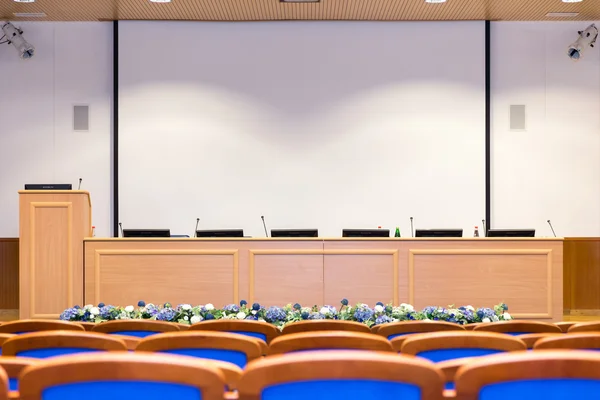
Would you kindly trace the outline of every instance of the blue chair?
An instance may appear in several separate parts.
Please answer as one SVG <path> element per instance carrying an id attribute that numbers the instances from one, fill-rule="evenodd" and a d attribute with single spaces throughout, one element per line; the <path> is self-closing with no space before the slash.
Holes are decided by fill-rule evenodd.
<path id="1" fill-rule="evenodd" d="M 179 324 L 170 322 L 149 320 L 115 320 L 97 324 L 92 328 L 92 332 L 96 332 L 110 334 L 133 336 L 142 338 L 160 333 L 169 332 L 179 332 L 180 330 Z"/>
<path id="2" fill-rule="evenodd" d="M 503 399 L 520 400 L 543 399 L 590 399 L 597 398 L 600 391 L 600 353 L 594 352 L 573 350 L 569 351 L 552 350 L 500 354 L 482 358 L 469 363 L 459 369 L 455 378 L 456 384 L 456 398 L 463 400 L 498 400 Z"/>
<path id="3" fill-rule="evenodd" d="M 542 339 L 549 337 L 562 337 L 567 336 L 562 333 L 532 333 L 528 334 L 523 334 L 516 336 L 524 342 L 529 350 L 534 348 L 535 343 Z"/>
<path id="4" fill-rule="evenodd" d="M 594 332 L 600 332 L 600 321 L 594 321 L 590 322 L 587 322 L 577 323 L 569 327 L 567 331 L 570 335 L 571 333 Z"/>
<path id="5" fill-rule="evenodd" d="M 340 350 L 364 350 L 390 352 L 394 351 L 389 341 L 383 337 L 369 333 L 346 331 L 311 331 L 307 332 L 297 333 L 283 335 L 274 339 L 269 346 L 269 355 L 289 353 L 300 351 L 331 350 L 335 349 Z"/>
<path id="6" fill-rule="evenodd" d="M 20 394 L 22 399 L 65 400 L 79 400 L 83 398 L 87 400 L 162 400 L 166 399 L 189 400 L 222 400 L 225 381 L 223 373 L 215 366 L 209 363 L 184 357 L 161 354 L 134 354 L 123 352 L 113 352 L 88 355 L 76 355 L 53 358 L 26 369 L 20 379 Z"/>
<path id="7" fill-rule="evenodd" d="M 443 321 L 402 321 L 398 322 L 385 324 L 376 329 L 372 328 L 375 334 L 385 337 L 389 340 L 399 337 L 412 334 L 432 332 L 453 331 L 465 331 L 465 328 L 461 325 Z"/>
<path id="8" fill-rule="evenodd" d="M 245 367 L 247 363 L 262 356 L 262 351 L 257 339 L 237 334 L 227 332 L 191 331 L 185 332 L 173 333 L 166 333 L 145 338 L 140 341 L 136 348 L 136 352 L 157 352 L 182 355 L 214 360 L 229 362 L 241 368 Z"/>
<path id="9" fill-rule="evenodd" d="M 249 400 L 328 400 L 332 399 L 365 400 L 398 399 L 409 400 L 441 400 L 444 381 L 442 373 L 434 364 L 414 357 L 409 357 L 392 353 L 342 350 L 333 350 L 325 352 L 302 352 L 271 356 L 253 362 L 248 365 L 238 385 L 240 399 Z"/>
<path id="10" fill-rule="evenodd" d="M 534 350 L 545 350 L 549 349 L 556 350 L 567 350 L 571 349 L 588 350 L 600 350 L 600 332 L 585 332 L 581 333 L 574 333 L 555 335 L 538 340 L 533 347 Z"/>
<path id="11" fill-rule="evenodd" d="M 563 333 L 562 329 L 555 324 L 537 321 L 515 320 L 510 321 L 504 321 L 492 323 L 483 323 L 476 326 L 473 331 L 476 332 L 492 332 L 501 333 L 518 336 L 518 335 L 534 333 Z"/>
<path id="12" fill-rule="evenodd" d="M 325 331 L 346 331 L 364 333 L 371 333 L 371 329 L 365 324 L 353 321 L 337 320 L 308 320 L 304 321 L 301 321 L 286 325 L 282 331 L 283 335 L 306 332 Z"/>
<path id="13" fill-rule="evenodd" d="M 5 342 L 2 347 L 2 355 L 5 356 L 39 358 L 46 358 L 71 354 L 107 351 L 126 351 L 127 347 L 124 341 L 116 337 L 91 332 L 59 331 L 53 331 L 51 332 L 38 332 L 16 335 Z"/>
<path id="14" fill-rule="evenodd" d="M 236 333 L 260 339 L 268 343 L 270 343 L 272 339 L 280 335 L 279 329 L 269 323 L 249 320 L 216 320 L 206 321 L 207 320 L 191 325 L 188 331 L 216 331 Z"/>
<path id="15" fill-rule="evenodd" d="M 0 400 L 7 400 L 9 395 L 9 386 L 7 373 L 3 370 L 5 369 L 0 368 Z"/>
<path id="16" fill-rule="evenodd" d="M 59 330 L 64 331 L 64 330 L 71 331 L 84 331 L 85 329 L 80 324 L 73 322 L 54 320 L 18 320 L 14 321 L 6 322 L 0 325 L 0 333 L 15 334 L 19 334 L 43 331 L 55 331 Z"/>
<path id="17" fill-rule="evenodd" d="M 470 331 L 462 332 L 442 332 L 428 333 L 412 335 L 403 342 L 400 353 L 418 356 L 434 362 L 444 361 L 453 359 L 484 356 L 502 352 L 526 350 L 526 346 L 524 342 L 513 336 L 498 333 Z"/>
<path id="18" fill-rule="evenodd" d="M 12 334 L 0 333 L 0 353 L 1 355 L 1 351 L 3 343 L 7 340 L 14 336 L 14 334 Z"/>
<path id="19" fill-rule="evenodd" d="M 19 384 L 18 379 L 22 371 L 27 367 L 35 364 L 40 361 L 37 359 L 22 357 L 1 356 L 0 359 L 0 369 L 4 369 L 7 375 L 8 381 L 9 398 L 19 399 L 18 388 Z"/>

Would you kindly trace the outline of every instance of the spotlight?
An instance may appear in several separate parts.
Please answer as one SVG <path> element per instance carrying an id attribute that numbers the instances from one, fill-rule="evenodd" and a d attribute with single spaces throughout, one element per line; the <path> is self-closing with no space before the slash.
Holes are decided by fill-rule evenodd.
<path id="1" fill-rule="evenodd" d="M 596 24 L 592 24 L 583 31 L 578 31 L 579 37 L 574 43 L 569 46 L 567 53 L 570 58 L 575 61 L 579 60 L 582 56 L 584 51 L 587 47 L 594 47 L 594 45 L 598 36 L 598 30 L 595 25 Z"/>
<path id="2" fill-rule="evenodd" d="M 34 46 L 28 43 L 22 36 L 23 31 L 14 27 L 11 22 L 7 22 L 1 25 L 2 30 L 6 38 L 6 42 L 13 45 L 17 49 L 19 56 L 23 59 L 28 59 L 33 57 L 35 50 Z"/>

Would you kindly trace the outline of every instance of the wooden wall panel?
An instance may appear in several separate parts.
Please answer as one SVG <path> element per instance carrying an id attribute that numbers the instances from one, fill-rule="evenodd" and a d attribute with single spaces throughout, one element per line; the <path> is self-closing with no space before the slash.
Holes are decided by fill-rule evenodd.
<path id="1" fill-rule="evenodd" d="M 18 309 L 19 305 L 19 238 L 0 238 L 0 310 L 13 310 Z"/>
<path id="2" fill-rule="evenodd" d="M 565 238 L 564 245 L 564 262 L 563 260 L 565 278 L 564 285 L 564 306 L 566 310 L 600 310 L 600 238 Z"/>

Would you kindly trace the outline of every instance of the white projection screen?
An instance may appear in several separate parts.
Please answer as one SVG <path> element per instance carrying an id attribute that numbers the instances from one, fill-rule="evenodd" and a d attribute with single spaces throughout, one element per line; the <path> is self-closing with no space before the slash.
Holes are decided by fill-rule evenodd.
<path id="1" fill-rule="evenodd" d="M 417 228 L 463 228 L 467 237 L 485 214 L 485 111 L 484 22 L 277 22 L 223 23 L 119 21 L 119 216 L 124 228 L 170 228 L 172 233 L 192 235 L 197 217 L 203 229 L 243 228 L 247 236 L 264 237 L 260 216 L 265 215 L 268 228 L 318 228 L 321 237 L 340 237 L 342 228 L 401 228 L 402 236 L 409 236 L 411 215 Z"/>

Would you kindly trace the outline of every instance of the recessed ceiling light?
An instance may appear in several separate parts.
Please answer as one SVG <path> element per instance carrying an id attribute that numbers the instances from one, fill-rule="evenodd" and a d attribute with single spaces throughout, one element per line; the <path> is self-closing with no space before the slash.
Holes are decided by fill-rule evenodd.
<path id="1" fill-rule="evenodd" d="M 170 0 L 150 0 L 151 2 L 158 3 L 169 3 L 172 1 Z"/>
<path id="2" fill-rule="evenodd" d="M 22 3 L 32 3 L 36 1 L 34 0 L 14 0 L 15 2 Z"/>
<path id="3" fill-rule="evenodd" d="M 579 15 L 579 13 L 577 12 L 551 12 L 546 14 L 546 17 L 575 17 Z"/>
<path id="4" fill-rule="evenodd" d="M 319 0 L 280 0 L 280 2 L 285 3 L 317 3 L 321 1 Z"/>
<path id="5" fill-rule="evenodd" d="M 425 0 L 426 3 L 433 3 L 431 4 L 440 3 L 444 3 L 447 1 L 445 0 Z"/>
<path id="6" fill-rule="evenodd" d="M 12 14 L 16 17 L 29 18 L 41 18 L 46 17 L 46 14 L 41 12 L 37 12 L 39 13 L 14 13 Z"/>
<path id="7" fill-rule="evenodd" d="M 581 2 L 584 0 L 562 0 L 562 2 L 567 3 L 574 3 Z"/>

